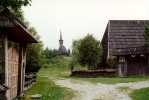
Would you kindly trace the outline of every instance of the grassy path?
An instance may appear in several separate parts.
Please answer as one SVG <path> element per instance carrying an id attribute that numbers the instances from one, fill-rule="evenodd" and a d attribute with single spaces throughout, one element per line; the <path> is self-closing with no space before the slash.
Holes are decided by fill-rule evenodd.
<path id="1" fill-rule="evenodd" d="M 132 84 L 132 86 L 128 86 L 124 84 L 129 84 L 129 82 L 135 82 L 135 84 L 141 81 L 149 81 L 149 77 L 139 77 L 121 78 L 105 78 L 101 77 L 97 78 L 88 78 L 76 77 L 70 76 L 70 70 L 67 68 L 63 68 L 63 66 L 55 65 L 56 66 L 50 66 L 47 68 L 41 68 L 37 76 L 37 83 L 30 88 L 30 89 L 25 92 L 25 95 L 23 100 L 32 100 L 28 97 L 31 95 L 39 93 L 43 95 L 42 99 L 40 100 L 70 100 L 75 97 L 79 100 L 90 100 L 94 97 L 96 99 L 103 100 L 107 100 L 110 98 L 110 100 L 112 100 L 111 98 L 117 98 L 117 99 L 116 100 L 120 100 L 122 99 L 118 99 L 119 98 L 124 98 L 121 95 L 125 94 L 126 96 L 125 97 L 128 97 L 128 92 L 132 91 L 134 89 L 133 86 L 138 87 L 136 86 L 141 86 L 137 84 L 137 85 Z M 68 87 L 70 83 L 75 89 L 74 89 L 70 87 Z M 78 90 L 74 90 L 79 86 Z M 94 91 L 96 91 L 94 94 L 96 95 L 92 95 Z M 103 97 L 107 97 L 107 99 L 103 99 Z M 119 91 L 121 94 L 118 95 Z M 110 88 L 106 90 L 105 91 L 106 88 Z M 85 99 L 88 97 L 90 99 Z M 145 100 L 149 100 L 149 99 L 143 99 Z M 101 92 L 102 90 L 103 92 L 103 93 Z M 145 94 L 145 92 L 142 93 Z M 67 86 L 62 86 L 65 85 Z M 50 80 L 49 78 L 50 76 Z M 108 93 L 108 97 L 107 95 Z"/>
<path id="2" fill-rule="evenodd" d="M 145 88 L 149 87 L 149 81 L 134 82 L 126 83 L 119 83 L 111 85 L 107 84 L 103 84 L 99 83 L 95 84 L 87 82 L 80 82 L 82 81 L 78 82 L 73 81 L 70 79 L 66 79 L 62 78 L 64 79 L 56 78 L 58 79 L 52 78 L 50 76 L 50 79 L 54 80 L 54 82 L 58 85 L 62 87 L 70 88 L 71 89 L 74 91 L 76 91 L 75 98 L 74 96 L 73 100 L 131 100 L 130 96 L 129 98 L 129 93 L 131 93 L 134 89 L 138 89 Z M 148 98 L 149 100 L 149 95 L 145 98 Z"/>

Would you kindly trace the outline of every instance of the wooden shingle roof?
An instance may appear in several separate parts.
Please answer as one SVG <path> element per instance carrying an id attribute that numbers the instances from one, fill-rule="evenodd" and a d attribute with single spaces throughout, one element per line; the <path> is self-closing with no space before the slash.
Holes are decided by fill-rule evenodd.
<path id="1" fill-rule="evenodd" d="M 141 50 L 139 48 L 143 47 L 144 49 L 145 44 L 144 33 L 145 27 L 149 22 L 149 20 L 110 20 L 106 28 L 102 41 L 103 50 L 104 52 L 103 57 L 105 58 L 109 57 L 113 55 L 125 55 L 132 54 L 129 52 L 128 54 L 127 50 L 128 51 L 132 48 L 137 48 L 137 50 Z M 120 51 L 126 51 L 124 52 L 117 52 Z M 142 53 L 138 51 L 137 53 Z M 146 50 L 145 48 L 144 50 Z"/>
<path id="2" fill-rule="evenodd" d="M 8 35 L 8 39 L 12 41 L 20 43 L 20 42 L 31 43 L 38 43 L 38 42 L 27 30 L 25 25 L 21 23 L 21 22 L 15 15 L 11 13 L 9 9 L 6 9 L 0 12 L 0 33 L 6 34 Z"/>

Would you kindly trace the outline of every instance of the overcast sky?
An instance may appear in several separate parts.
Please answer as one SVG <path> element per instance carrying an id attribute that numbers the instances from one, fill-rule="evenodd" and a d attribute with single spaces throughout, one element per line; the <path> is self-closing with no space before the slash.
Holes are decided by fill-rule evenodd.
<path id="1" fill-rule="evenodd" d="M 101 40 L 105 30 L 107 24 L 109 20 L 148 20 L 149 18 L 149 0 L 32 0 L 31 5 L 32 6 L 23 7 L 23 9 L 25 16 L 26 20 L 29 21 L 31 26 L 35 27 L 42 40 L 44 44 L 44 47 L 48 47 L 52 49 L 57 49 L 59 48 L 60 30 L 61 30 L 63 41 L 64 39 L 64 45 L 67 49 L 71 48 L 72 42 L 74 39 L 78 39 L 82 38 L 88 34 L 89 33 L 93 34 L 96 39 Z"/>

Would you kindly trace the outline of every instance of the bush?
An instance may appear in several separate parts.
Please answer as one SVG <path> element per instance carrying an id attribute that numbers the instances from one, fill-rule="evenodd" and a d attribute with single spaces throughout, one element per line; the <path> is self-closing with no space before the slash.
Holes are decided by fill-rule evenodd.
<path id="1" fill-rule="evenodd" d="M 109 57 L 106 61 L 106 62 L 111 68 L 115 68 L 116 66 L 116 62 L 114 57 L 110 58 Z"/>
<path id="2" fill-rule="evenodd" d="M 42 67 L 43 68 L 47 69 L 50 65 L 48 64 L 43 64 Z"/>

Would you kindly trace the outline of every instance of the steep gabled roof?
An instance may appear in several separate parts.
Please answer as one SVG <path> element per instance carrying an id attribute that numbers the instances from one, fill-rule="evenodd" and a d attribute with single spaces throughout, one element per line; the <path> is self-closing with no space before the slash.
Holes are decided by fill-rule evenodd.
<path id="1" fill-rule="evenodd" d="M 21 23 L 21 22 L 15 15 L 11 13 L 9 9 L 6 9 L 0 12 L 0 33 L 2 32 L 3 34 L 7 34 L 9 39 L 12 41 L 17 42 L 21 42 L 32 43 L 36 43 L 38 42 L 27 30 L 25 25 Z"/>
<path id="2" fill-rule="evenodd" d="M 129 49 L 134 48 L 138 48 L 139 50 L 139 47 L 144 47 L 145 45 L 144 33 L 145 27 L 149 22 L 149 20 L 111 20 L 109 21 L 104 34 L 102 41 L 103 50 L 104 52 L 103 57 L 105 58 L 109 57 L 113 55 L 120 55 L 120 52 L 117 52 L 123 49 L 125 49 L 125 51 L 131 50 Z M 123 55 L 127 55 L 127 53 L 126 52 L 124 53 L 123 51 Z M 133 53 L 135 54 L 134 51 Z M 138 51 L 137 53 L 139 53 Z M 131 54 L 130 52 L 129 54 Z"/>
<path id="3" fill-rule="evenodd" d="M 60 49 L 58 50 L 60 54 L 67 54 L 67 51 L 65 47 L 66 46 L 62 46 L 58 48 Z"/>

